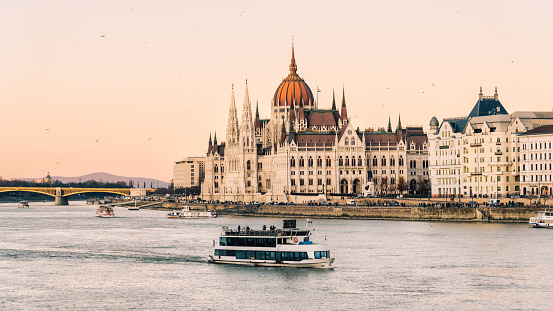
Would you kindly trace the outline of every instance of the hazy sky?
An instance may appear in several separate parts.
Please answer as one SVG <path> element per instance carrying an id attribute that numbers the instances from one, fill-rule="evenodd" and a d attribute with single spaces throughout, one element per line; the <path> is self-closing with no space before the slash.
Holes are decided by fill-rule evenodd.
<path id="1" fill-rule="evenodd" d="M 492 95 L 497 85 L 500 100 L 509 113 L 519 110 L 551 110 L 553 101 L 553 1 L 173 1 L 76 1 L 0 0 L 0 175 L 4 178 L 42 177 L 46 175 L 75 176 L 101 171 L 119 175 L 147 177 L 170 181 L 174 162 L 189 156 L 204 156 L 210 132 L 216 131 L 219 142 L 224 141 L 232 84 L 235 88 L 237 106 L 241 117 L 246 78 L 253 107 L 258 99 L 261 118 L 270 118 L 270 101 L 282 79 L 287 76 L 293 35 L 298 72 L 314 93 L 319 86 L 319 108 L 330 108 L 333 86 L 340 102 L 344 85 L 349 115 L 355 127 L 386 127 L 390 114 L 394 129 L 400 112 L 403 125 L 422 125 L 427 129 L 432 115 L 441 118 L 467 115 L 477 100 L 480 85 L 486 95 Z"/>

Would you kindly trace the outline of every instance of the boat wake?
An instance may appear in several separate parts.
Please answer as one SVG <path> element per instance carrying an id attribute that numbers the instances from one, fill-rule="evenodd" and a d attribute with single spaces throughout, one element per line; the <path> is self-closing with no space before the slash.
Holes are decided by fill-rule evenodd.
<path id="1" fill-rule="evenodd" d="M 90 258 L 103 258 L 109 260 L 133 260 L 145 263 L 161 263 L 165 262 L 170 263 L 186 262 L 191 263 L 206 263 L 205 257 L 199 256 L 182 255 L 176 254 L 169 254 L 145 253 L 133 251 L 110 251 L 112 250 L 100 251 L 83 249 L 67 248 L 5 248 L 0 250 L 0 258 L 8 258 L 18 260 L 26 260 L 50 258 L 54 258 L 75 259 L 80 260 Z"/>

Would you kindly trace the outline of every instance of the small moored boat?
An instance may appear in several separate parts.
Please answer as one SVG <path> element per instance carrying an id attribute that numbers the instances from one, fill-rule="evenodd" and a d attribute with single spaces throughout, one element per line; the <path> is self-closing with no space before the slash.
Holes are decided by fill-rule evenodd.
<path id="1" fill-rule="evenodd" d="M 296 220 L 284 220 L 284 224 L 282 229 L 272 226 L 268 229 L 265 225 L 261 230 L 252 230 L 248 227 L 236 230 L 224 226 L 217 244 L 215 240 L 213 254 L 208 256 L 208 261 L 214 263 L 244 265 L 261 266 L 329 268 L 334 261 L 330 254 L 330 249 L 328 245 L 311 241 L 312 233 L 315 229 L 309 230 L 306 225 L 305 229 L 296 229 Z"/>
<path id="2" fill-rule="evenodd" d="M 530 225 L 537 228 L 553 228 L 553 211 L 539 211 L 537 216 L 531 217 L 529 221 L 529 225 Z"/>
<path id="3" fill-rule="evenodd" d="M 191 210 L 189 206 L 184 206 L 180 212 L 174 211 L 171 212 L 167 214 L 167 218 L 213 218 L 217 217 L 216 213 L 214 211 L 208 210 Z"/>
<path id="4" fill-rule="evenodd" d="M 18 205 L 18 208 L 29 208 L 29 202 L 27 201 L 20 201 Z"/>
<path id="5" fill-rule="evenodd" d="M 97 210 L 96 215 L 98 217 L 106 218 L 107 217 L 114 217 L 114 212 L 112 207 L 110 206 L 102 205 L 100 206 L 99 206 Z"/>

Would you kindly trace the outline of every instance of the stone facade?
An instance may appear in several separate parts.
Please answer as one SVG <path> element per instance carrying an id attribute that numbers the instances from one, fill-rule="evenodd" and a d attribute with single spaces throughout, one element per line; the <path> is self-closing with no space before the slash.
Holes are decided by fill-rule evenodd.
<path id="1" fill-rule="evenodd" d="M 212 142 L 210 137 L 205 163 L 205 180 L 202 186 L 202 198 L 206 200 L 233 201 L 287 202 L 312 201 L 323 199 L 329 195 L 355 195 L 370 191 L 398 193 L 396 184 L 402 179 L 407 186 L 406 191 L 418 192 L 422 189 L 416 183 L 428 183 L 428 145 L 426 135 L 421 127 L 402 128 L 399 121 L 396 131 L 392 131 L 390 122 L 387 130 L 361 130 L 353 126 L 347 116 L 346 98 L 343 90 L 341 106 L 337 108 L 334 93 L 331 109 L 321 109 L 313 98 L 310 88 L 296 73 L 297 67 L 292 49 L 290 73 L 279 86 L 271 102 L 271 119 L 260 119 L 257 107 L 253 118 L 247 83 L 242 108 L 242 116 L 239 121 L 235 102 L 234 87 L 232 88 L 225 142 L 218 144 L 216 139 Z"/>

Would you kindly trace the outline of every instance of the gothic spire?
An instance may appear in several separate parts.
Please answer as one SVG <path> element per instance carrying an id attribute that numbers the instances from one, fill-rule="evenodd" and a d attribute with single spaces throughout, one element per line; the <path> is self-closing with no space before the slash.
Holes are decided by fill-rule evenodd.
<path id="1" fill-rule="evenodd" d="M 398 121 L 397 129 L 401 130 L 402 128 L 401 122 L 401 118 L 399 114 Z"/>
<path id="2" fill-rule="evenodd" d="M 391 121 L 390 114 L 389 117 L 389 121 L 387 129 L 387 132 L 392 132 Z"/>
<path id="3" fill-rule="evenodd" d="M 332 110 L 335 111 L 336 109 L 335 96 L 334 87 L 333 89 L 333 95 L 332 106 Z"/>
<path id="4" fill-rule="evenodd" d="M 214 141 L 214 146 L 217 146 L 217 141 L 216 132 L 215 130 Z"/>
<path id="5" fill-rule="evenodd" d="M 343 96 L 341 110 L 341 120 L 343 121 L 347 121 L 348 118 L 347 113 L 346 103 L 345 96 L 345 88 L 343 88 Z"/>
<path id="6" fill-rule="evenodd" d="M 209 141 L 209 145 L 211 148 L 212 144 L 212 139 L 211 134 L 210 132 Z"/>
<path id="7" fill-rule="evenodd" d="M 294 52 L 294 46 L 292 41 L 292 52 L 291 63 L 289 67 L 290 71 L 290 74 L 295 75 L 297 70 L 297 66 L 295 61 Z"/>

